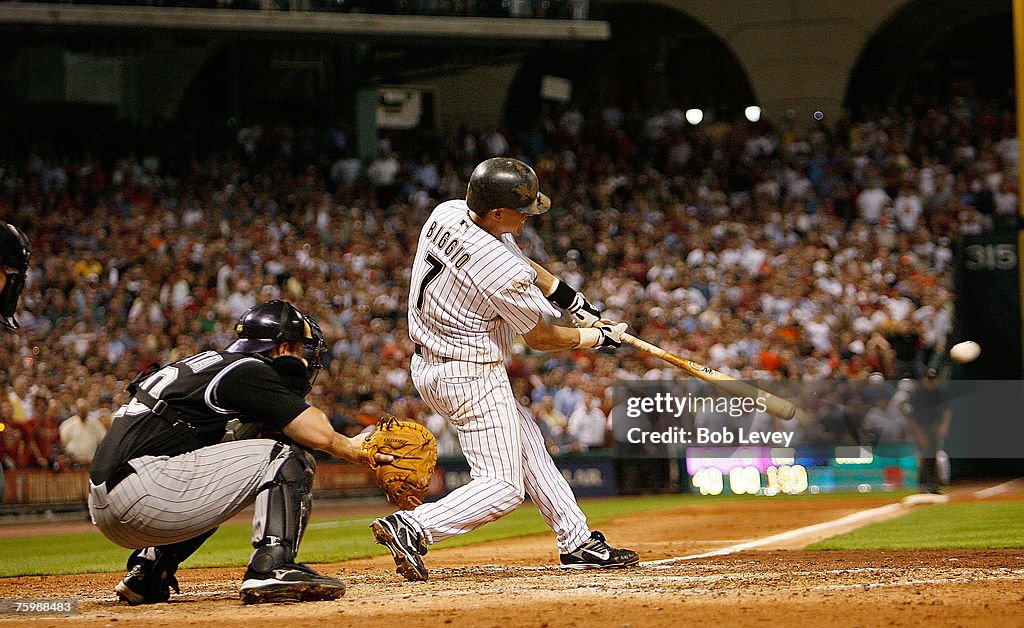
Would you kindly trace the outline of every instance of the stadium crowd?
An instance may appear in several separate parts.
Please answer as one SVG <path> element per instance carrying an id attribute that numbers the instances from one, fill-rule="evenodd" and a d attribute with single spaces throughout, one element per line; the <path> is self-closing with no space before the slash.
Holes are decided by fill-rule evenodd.
<path id="1" fill-rule="evenodd" d="M 0 414 L 3 466 L 62 469 L 86 464 L 112 412 L 125 400 L 125 386 L 141 368 L 229 344 L 235 320 L 251 305 L 272 298 L 285 298 L 319 320 L 329 342 L 328 366 L 310 396 L 342 431 L 355 433 L 385 410 L 424 422 L 439 435 L 441 455 L 458 450 L 456 438 L 417 398 L 407 370 L 412 347 L 405 330 L 409 267 L 419 227 L 437 201 L 462 195 L 474 164 L 495 154 L 519 157 L 534 165 L 555 209 L 532 220 L 521 239 L 522 249 L 647 340 L 745 379 L 802 381 L 916 378 L 940 361 L 952 323 L 952 257 L 958 238 L 1015 221 L 1018 150 L 1011 111 L 959 100 L 925 111 L 891 111 L 864 119 L 686 123 L 682 110 L 647 111 L 613 106 L 586 112 L 571 106 L 545 109 L 534 127 L 519 133 L 462 131 L 450 141 L 394 136 L 384 139 L 378 156 L 364 163 L 352 155 L 345 131 L 268 123 L 247 125 L 221 146 L 199 152 L 185 133 L 169 133 L 147 146 L 106 146 L 113 158 L 69 144 L 35 143 L 0 155 L 0 218 L 21 226 L 32 238 L 34 253 L 20 318 L 22 334 L 0 334 Z M 542 424 L 553 452 L 577 451 L 611 444 L 611 387 L 618 381 L 672 379 L 676 371 L 636 351 L 534 354 L 523 345 L 507 364 L 517 393 Z M 856 438 L 823 423 L 801 427 L 809 437 Z"/>

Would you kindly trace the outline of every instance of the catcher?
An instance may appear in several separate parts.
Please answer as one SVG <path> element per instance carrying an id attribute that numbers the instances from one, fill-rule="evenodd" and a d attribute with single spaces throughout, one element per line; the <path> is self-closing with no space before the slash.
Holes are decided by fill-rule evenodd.
<path id="1" fill-rule="evenodd" d="M 237 340 L 223 351 L 207 350 L 140 376 L 129 388 L 133 398 L 118 410 L 90 468 L 89 510 L 93 522 L 110 540 L 133 551 L 127 561 L 128 574 L 114 587 L 118 597 L 131 605 L 165 602 L 179 589 L 175 574 L 180 563 L 194 553 L 220 524 L 255 502 L 252 542 L 254 548 L 239 592 L 243 603 L 330 600 L 343 596 L 346 587 L 340 579 L 320 574 L 296 560 L 311 508 L 314 461 L 304 448 L 315 449 L 354 462 L 388 463 L 391 456 L 361 452 L 365 434 L 351 439 L 334 431 L 324 413 L 304 400 L 320 370 L 325 342 L 317 324 L 289 303 L 275 300 L 252 307 L 236 324 Z M 225 437 L 227 423 L 235 419 L 245 428 L 258 420 L 265 433 L 281 433 L 287 439 Z"/>

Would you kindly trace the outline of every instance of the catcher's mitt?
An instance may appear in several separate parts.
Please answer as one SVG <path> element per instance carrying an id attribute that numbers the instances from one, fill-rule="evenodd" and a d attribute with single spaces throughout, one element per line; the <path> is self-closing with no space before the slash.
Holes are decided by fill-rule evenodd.
<path id="1" fill-rule="evenodd" d="M 437 459 L 436 439 L 428 429 L 417 423 L 402 421 L 391 415 L 385 414 L 378 423 L 375 430 L 363 442 L 360 455 L 364 463 L 374 470 L 377 483 L 391 501 L 404 510 L 410 510 L 421 504 L 427 492 Z M 378 464 L 373 457 L 377 452 L 395 457 L 391 463 Z"/>

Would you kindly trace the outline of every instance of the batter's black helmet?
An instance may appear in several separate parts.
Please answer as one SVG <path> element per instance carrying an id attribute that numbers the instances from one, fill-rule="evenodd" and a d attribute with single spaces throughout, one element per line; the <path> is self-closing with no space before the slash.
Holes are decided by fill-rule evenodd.
<path id="1" fill-rule="evenodd" d="M 320 369 L 320 355 L 325 347 L 324 337 L 319 327 L 313 319 L 304 315 L 290 303 L 280 300 L 273 300 L 253 307 L 242 315 L 234 327 L 239 338 L 224 350 L 233 353 L 261 353 L 269 351 L 282 343 L 303 343 L 307 350 L 304 355 L 309 363 L 309 369 Z"/>
<path id="2" fill-rule="evenodd" d="M 482 215 L 493 209 L 510 208 L 524 214 L 533 215 L 543 214 L 550 209 L 550 199 L 540 191 L 538 179 L 533 169 L 523 162 L 515 159 L 499 157 L 483 161 L 476 167 L 471 176 L 468 187 L 466 201 L 470 209 L 476 213 Z"/>
<path id="3" fill-rule="evenodd" d="M 14 315 L 20 295 L 24 287 L 30 254 L 30 244 L 25 234 L 18 228 L 5 222 L 0 221 L 0 264 L 6 274 L 6 280 L 3 288 L 0 292 L 0 325 L 13 331 L 19 327 Z"/>

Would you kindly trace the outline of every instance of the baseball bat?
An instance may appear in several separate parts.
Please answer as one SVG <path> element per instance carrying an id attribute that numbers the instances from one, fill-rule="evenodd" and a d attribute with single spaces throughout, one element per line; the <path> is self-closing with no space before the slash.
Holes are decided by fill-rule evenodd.
<path id="1" fill-rule="evenodd" d="M 707 366 L 668 352 L 660 347 L 624 332 L 621 336 L 621 341 L 641 351 L 648 353 L 680 368 L 690 375 L 707 382 L 734 396 L 763 400 L 765 409 L 769 414 L 787 421 L 800 413 L 802 422 L 804 414 L 790 401 L 758 388 L 747 382 L 739 380 Z"/>

